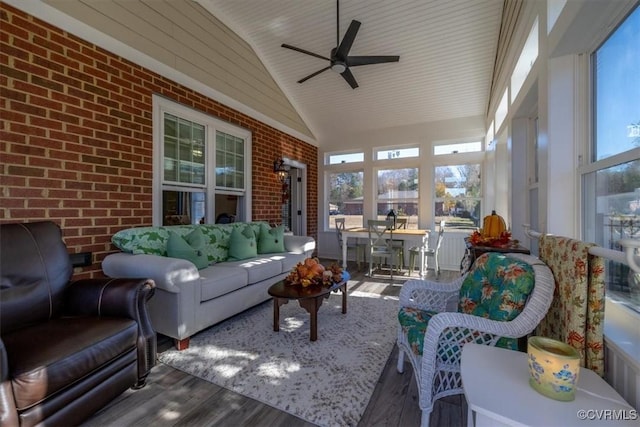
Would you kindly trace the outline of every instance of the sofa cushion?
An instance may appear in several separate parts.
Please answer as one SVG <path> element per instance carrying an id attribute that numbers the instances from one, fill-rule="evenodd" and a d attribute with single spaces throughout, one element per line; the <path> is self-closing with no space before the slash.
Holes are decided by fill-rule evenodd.
<path id="1" fill-rule="evenodd" d="M 250 225 L 246 225 L 243 229 L 234 228 L 231 234 L 229 244 L 229 260 L 242 260 L 255 257 L 257 256 L 257 243 L 255 233 L 253 229 Z"/>
<path id="2" fill-rule="evenodd" d="M 272 228 L 266 224 L 261 225 L 258 237 L 258 254 L 281 253 L 285 251 L 284 242 L 284 226 L 282 225 Z"/>
<path id="3" fill-rule="evenodd" d="M 208 258 L 205 252 L 205 244 L 204 237 L 200 228 L 194 228 L 193 231 L 185 236 L 181 236 L 172 231 L 169 231 L 169 238 L 167 244 L 167 255 L 170 257 L 184 259 L 190 261 L 199 269 L 206 268 L 209 264 Z"/>
<path id="4" fill-rule="evenodd" d="M 282 273 L 282 264 L 279 260 L 266 257 L 258 257 L 245 260 L 235 261 L 229 261 L 224 265 L 239 267 L 245 270 L 248 275 L 248 284 L 253 284 L 276 276 Z"/>
<path id="5" fill-rule="evenodd" d="M 201 292 L 200 301 L 204 302 L 244 287 L 248 285 L 248 273 L 246 269 L 236 266 L 231 266 L 227 263 L 222 264 L 217 264 L 200 271 L 201 285 Z"/>
<path id="6" fill-rule="evenodd" d="M 56 319 L 25 328 L 2 337 L 6 350 L 12 375 L 13 390 L 17 409 L 24 410 L 39 403 L 48 397 L 60 392 L 76 383 L 79 379 L 90 375 L 100 368 L 129 351 L 132 362 L 136 360 L 136 344 L 138 336 L 138 327 L 134 320 L 118 318 L 100 317 L 69 317 Z M 34 343 L 37 343 L 37 351 L 34 351 Z"/>

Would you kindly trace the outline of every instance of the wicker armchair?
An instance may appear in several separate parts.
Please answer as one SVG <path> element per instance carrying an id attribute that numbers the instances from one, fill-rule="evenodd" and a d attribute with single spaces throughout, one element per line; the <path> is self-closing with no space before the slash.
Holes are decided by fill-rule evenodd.
<path id="1" fill-rule="evenodd" d="M 460 360 L 462 347 L 468 342 L 513 348 L 517 345 L 517 338 L 525 336 L 534 330 L 549 309 L 554 293 L 554 279 L 548 267 L 536 257 L 520 254 L 506 254 L 488 253 L 478 258 L 469 272 L 452 282 L 445 283 L 420 280 L 409 280 L 404 284 L 400 294 L 400 304 L 398 338 L 399 355 L 397 368 L 398 372 L 403 373 L 405 354 L 411 363 L 419 391 L 419 405 L 422 411 L 422 427 L 428 426 L 434 401 L 445 396 L 464 393 L 460 375 Z M 511 295 L 511 290 L 523 285 L 511 283 L 513 270 L 517 275 L 526 273 L 527 279 L 522 278 L 522 282 L 529 282 L 528 292 L 521 295 L 521 301 L 505 306 L 504 301 L 498 303 L 502 314 L 509 312 L 503 319 L 487 312 L 472 314 L 464 313 L 479 309 L 486 299 L 488 288 L 490 293 L 494 286 L 504 286 Z M 470 295 L 483 295 L 474 302 Z M 407 313 L 413 316 L 413 320 L 407 322 Z M 518 305 L 521 310 L 510 310 Z M 501 319 L 494 321 L 486 316 Z M 457 310 L 452 306 L 457 303 Z"/>

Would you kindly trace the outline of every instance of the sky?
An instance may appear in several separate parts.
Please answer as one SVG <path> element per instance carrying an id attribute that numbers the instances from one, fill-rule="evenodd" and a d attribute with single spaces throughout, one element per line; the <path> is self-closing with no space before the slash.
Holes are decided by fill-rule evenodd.
<path id="1" fill-rule="evenodd" d="M 640 140 L 637 133 L 640 132 L 640 7 L 637 7 L 610 37 L 596 52 L 596 110 L 597 114 L 596 127 L 597 152 L 596 161 L 630 149 Z"/>

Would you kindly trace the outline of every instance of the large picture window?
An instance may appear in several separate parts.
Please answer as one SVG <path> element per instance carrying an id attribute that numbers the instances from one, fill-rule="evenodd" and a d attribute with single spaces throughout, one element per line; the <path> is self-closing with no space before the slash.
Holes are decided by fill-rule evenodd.
<path id="1" fill-rule="evenodd" d="M 481 211 L 481 164 L 460 164 L 462 165 L 435 166 L 435 184 L 434 215 L 436 223 L 444 220 L 461 228 L 475 228 L 479 226 Z"/>
<path id="2" fill-rule="evenodd" d="M 335 229 L 335 218 L 345 218 L 345 228 L 358 227 L 363 227 L 363 180 L 364 176 L 362 171 L 353 171 L 348 172 L 338 172 L 328 173 L 328 182 L 329 186 L 327 211 L 329 215 L 328 224 L 330 229 Z"/>
<path id="3" fill-rule="evenodd" d="M 406 228 L 418 229 L 419 207 L 418 186 L 419 168 L 403 168 L 401 169 L 392 169 L 378 170 L 377 175 L 377 184 L 376 211 L 378 219 L 385 219 L 387 214 L 393 209 L 398 218 L 406 217 L 407 221 Z"/>
<path id="4" fill-rule="evenodd" d="M 594 242 L 606 248 L 621 250 L 619 240 L 625 238 L 640 238 L 640 147 L 640 64 L 640 8 L 636 8 L 591 56 L 593 83 L 593 134 L 591 162 L 580 168 L 583 185 L 583 223 L 585 240 Z M 609 261 L 606 270 L 607 295 L 625 301 L 633 308 L 640 312 L 640 282 L 625 265 Z"/>
<path id="5" fill-rule="evenodd" d="M 154 96 L 154 128 L 153 221 L 154 225 L 213 223 L 220 218 L 242 220 L 250 220 L 250 162 L 251 132 L 160 97 Z"/>

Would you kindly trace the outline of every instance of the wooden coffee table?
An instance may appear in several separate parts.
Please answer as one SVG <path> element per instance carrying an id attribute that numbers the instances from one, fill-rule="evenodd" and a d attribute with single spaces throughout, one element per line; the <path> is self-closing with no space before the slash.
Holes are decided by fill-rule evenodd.
<path id="1" fill-rule="evenodd" d="M 342 313 L 346 315 L 347 309 L 347 282 L 343 281 L 330 286 L 313 285 L 308 287 L 286 285 L 283 280 L 271 286 L 268 290 L 268 294 L 273 297 L 274 305 L 274 320 L 273 327 L 274 331 L 279 331 L 279 306 L 286 304 L 291 300 L 298 300 L 300 306 L 306 310 L 310 315 L 310 341 L 317 341 L 317 313 L 324 299 L 328 299 L 332 291 L 340 290 L 342 293 Z"/>

